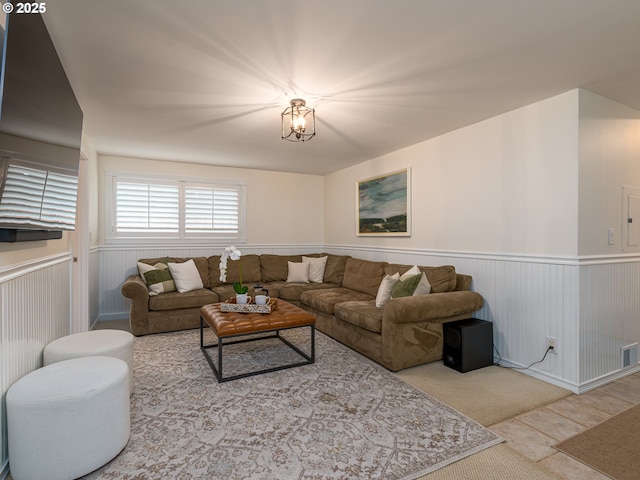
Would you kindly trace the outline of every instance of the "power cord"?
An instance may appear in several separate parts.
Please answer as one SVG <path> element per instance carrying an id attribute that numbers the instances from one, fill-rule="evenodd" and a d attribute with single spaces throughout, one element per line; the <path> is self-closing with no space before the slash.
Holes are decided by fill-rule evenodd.
<path id="1" fill-rule="evenodd" d="M 532 363 L 525 367 L 514 367 L 516 366 L 511 367 L 500 365 L 500 361 L 502 360 L 501 356 L 494 343 L 493 348 L 496 353 L 498 357 L 498 361 L 493 364 L 499 367 L 513 369 L 519 369 L 523 370 L 531 368 L 534 364 L 542 363 L 545 359 L 550 351 L 554 350 L 554 346 L 549 346 L 541 359 Z"/>

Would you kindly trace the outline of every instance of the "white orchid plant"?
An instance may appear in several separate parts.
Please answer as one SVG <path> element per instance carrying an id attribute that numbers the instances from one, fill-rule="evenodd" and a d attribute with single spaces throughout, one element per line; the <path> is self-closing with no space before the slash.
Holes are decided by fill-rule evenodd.
<path id="1" fill-rule="evenodd" d="M 248 287 L 242 284 L 242 272 L 241 251 L 234 246 L 230 246 L 225 248 L 220 260 L 219 268 L 220 272 L 220 281 L 226 282 L 227 263 L 229 258 L 235 261 L 239 261 L 238 265 L 239 271 L 239 282 L 234 282 L 233 286 L 236 293 L 239 294 L 246 294 L 248 291 Z"/>

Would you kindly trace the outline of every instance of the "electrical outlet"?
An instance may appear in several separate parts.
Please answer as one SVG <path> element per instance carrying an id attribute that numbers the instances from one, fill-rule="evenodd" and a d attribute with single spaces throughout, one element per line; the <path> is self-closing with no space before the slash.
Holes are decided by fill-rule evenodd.
<path id="1" fill-rule="evenodd" d="M 547 346 L 548 350 L 550 347 L 550 352 L 557 355 L 558 353 L 558 343 L 556 338 L 555 337 L 547 336 Z"/>

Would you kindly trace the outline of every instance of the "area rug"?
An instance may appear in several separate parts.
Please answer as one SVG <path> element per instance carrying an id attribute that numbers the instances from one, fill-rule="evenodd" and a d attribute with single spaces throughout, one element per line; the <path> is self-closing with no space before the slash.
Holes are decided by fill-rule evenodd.
<path id="1" fill-rule="evenodd" d="M 504 441 L 499 436 L 479 424 L 400 379 L 373 362 L 320 333 L 316 334 L 316 364 L 304 366 L 218 384 L 199 347 L 199 331 L 194 331 L 137 337 L 134 348 L 134 388 L 132 396 L 132 433 L 128 445 L 114 460 L 85 479 L 179 478 L 252 479 L 413 479 Z M 236 345 L 225 350 L 227 375 L 253 367 L 279 363 L 293 352 L 276 339 Z M 287 332 L 289 340 L 304 349 L 308 339 L 308 329 Z"/>
<path id="2" fill-rule="evenodd" d="M 640 405 L 637 405 L 583 432 L 555 445 L 555 448 L 616 480 L 638 480 L 640 473 L 640 420 Z"/>

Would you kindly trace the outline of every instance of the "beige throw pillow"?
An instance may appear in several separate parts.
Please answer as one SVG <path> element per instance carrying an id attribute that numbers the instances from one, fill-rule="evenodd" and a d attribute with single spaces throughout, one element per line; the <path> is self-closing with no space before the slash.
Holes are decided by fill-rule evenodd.
<path id="1" fill-rule="evenodd" d="M 309 281 L 312 283 L 322 283 L 324 280 L 324 274 L 328 256 L 320 257 L 310 257 L 302 256 L 302 263 L 309 263 Z"/>
<path id="2" fill-rule="evenodd" d="M 168 263 L 168 265 L 176 285 L 178 292 L 183 293 L 203 288 L 203 283 L 194 261 L 191 259 L 182 263 Z"/>
<path id="3" fill-rule="evenodd" d="M 398 272 L 393 275 L 385 275 L 382 281 L 378 290 L 375 303 L 376 307 L 381 308 L 385 306 L 385 305 L 391 298 L 392 289 L 399 280 L 400 276 Z"/>
<path id="4" fill-rule="evenodd" d="M 310 263 L 298 262 L 294 262 L 288 261 L 288 273 L 287 282 L 290 283 L 296 282 L 297 283 L 309 283 L 309 277 Z"/>

